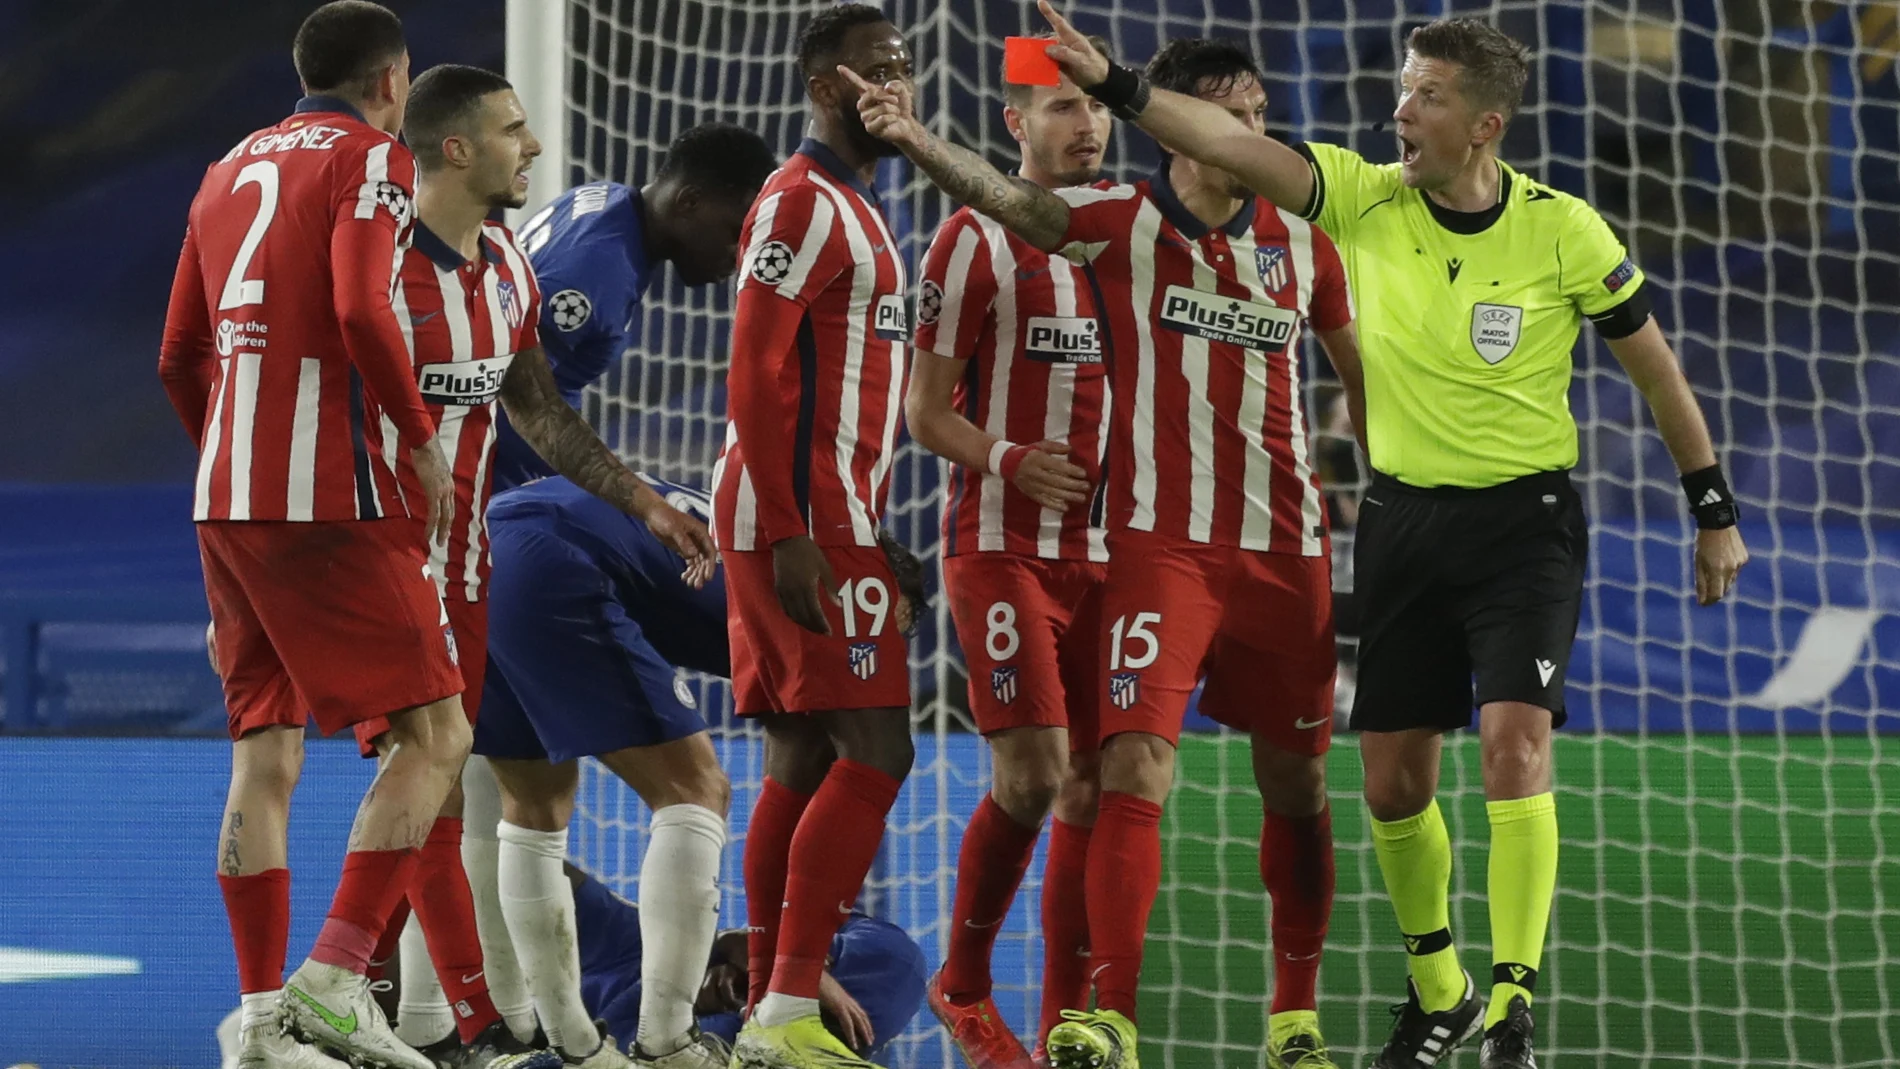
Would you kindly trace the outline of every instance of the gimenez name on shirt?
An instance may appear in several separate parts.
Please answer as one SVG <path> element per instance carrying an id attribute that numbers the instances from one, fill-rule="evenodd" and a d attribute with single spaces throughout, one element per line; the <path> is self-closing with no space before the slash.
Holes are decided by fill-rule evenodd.
<path id="1" fill-rule="evenodd" d="M 1063 364 L 1102 364 L 1103 356 L 1098 321 L 1088 317 L 1032 316 L 1027 321 L 1024 339 L 1024 354 L 1028 359 L 1041 362 Z"/>
<path id="2" fill-rule="evenodd" d="M 1298 313 L 1288 309 L 1171 284 L 1165 291 L 1160 319 L 1163 325 L 1178 332 L 1255 349 L 1276 350 L 1285 346 L 1293 337 L 1299 321 Z"/>

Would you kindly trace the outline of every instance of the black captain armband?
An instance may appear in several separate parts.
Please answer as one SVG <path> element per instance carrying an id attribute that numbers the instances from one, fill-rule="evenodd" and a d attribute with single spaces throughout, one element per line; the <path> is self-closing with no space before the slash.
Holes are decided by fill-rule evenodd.
<path id="1" fill-rule="evenodd" d="M 1719 464 L 1681 475 L 1681 482 L 1690 505 L 1697 527 L 1706 530 L 1731 528 L 1739 521 L 1739 509 Z"/>
<path id="2" fill-rule="evenodd" d="M 1618 340 L 1635 334 L 1650 318 L 1654 308 L 1647 292 L 1647 286 L 1639 289 L 1623 302 L 1605 311 L 1588 317 L 1595 326 L 1601 336 L 1607 340 Z"/>
<path id="3" fill-rule="evenodd" d="M 1099 84 L 1085 89 L 1085 93 L 1105 104 L 1116 117 L 1128 122 L 1135 122 L 1150 101 L 1151 87 L 1145 75 L 1137 70 L 1110 61 L 1107 77 Z"/>

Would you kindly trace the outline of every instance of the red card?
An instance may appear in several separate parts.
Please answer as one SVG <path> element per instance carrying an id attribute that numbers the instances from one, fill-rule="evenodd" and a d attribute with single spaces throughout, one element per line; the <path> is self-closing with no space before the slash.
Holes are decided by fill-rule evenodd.
<path id="1" fill-rule="evenodd" d="M 1005 39 L 1005 79 L 1009 84 L 1055 86 L 1060 83 L 1060 70 L 1056 62 L 1047 56 L 1046 49 L 1055 43 L 1052 38 L 1010 36 Z"/>

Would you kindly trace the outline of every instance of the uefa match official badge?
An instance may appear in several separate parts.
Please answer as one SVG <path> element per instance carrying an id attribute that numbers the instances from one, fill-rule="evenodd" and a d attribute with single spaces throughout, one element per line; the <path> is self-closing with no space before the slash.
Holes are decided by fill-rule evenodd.
<path id="1" fill-rule="evenodd" d="M 852 672 L 861 680 L 868 680 L 876 674 L 879 668 L 876 643 L 868 642 L 852 643 L 849 648 L 849 664 Z"/>
<path id="2" fill-rule="evenodd" d="M 993 668 L 991 675 L 991 687 L 994 698 L 1000 703 L 1006 705 L 1013 703 L 1018 693 L 1018 669 L 1013 665 Z"/>
<path id="3" fill-rule="evenodd" d="M 1139 701 L 1139 681 L 1138 674 L 1134 672 L 1122 672 L 1111 674 L 1109 682 L 1109 695 L 1111 703 L 1124 711 L 1129 709 Z"/>

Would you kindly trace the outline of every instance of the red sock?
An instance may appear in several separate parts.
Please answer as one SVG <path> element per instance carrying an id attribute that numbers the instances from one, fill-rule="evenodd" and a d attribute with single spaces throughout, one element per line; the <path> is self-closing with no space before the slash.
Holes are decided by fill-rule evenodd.
<path id="1" fill-rule="evenodd" d="M 1131 794 L 1105 790 L 1100 797 L 1099 815 L 1088 852 L 1085 890 L 1090 939 L 1092 972 L 1098 1010 L 1114 1010 L 1134 1021 L 1138 982 L 1148 921 L 1159 887 L 1161 870 L 1160 821 L 1162 806 Z"/>
<path id="2" fill-rule="evenodd" d="M 217 876 L 227 911 L 237 960 L 240 994 L 274 991 L 282 988 L 290 915 L 290 874 L 288 869 L 279 868 L 242 876 Z"/>
<path id="3" fill-rule="evenodd" d="M 397 902 L 395 909 L 385 923 L 380 937 L 371 955 L 365 975 L 373 983 L 383 980 L 386 976 L 388 963 L 398 954 L 401 935 L 411 911 L 410 899 L 406 896 Z"/>
<path id="4" fill-rule="evenodd" d="M 762 782 L 760 793 L 745 832 L 743 852 L 743 880 L 746 891 L 748 934 L 748 1013 L 766 993 L 776 955 L 782 904 L 784 900 L 790 849 L 796 830 L 813 796 L 794 791 L 768 776 Z"/>
<path id="5" fill-rule="evenodd" d="M 341 876 L 330 910 L 310 954 L 310 960 L 364 974 L 386 921 L 409 886 L 418 860 L 416 849 L 350 852 L 345 855 Z"/>
<path id="6" fill-rule="evenodd" d="M 886 819 L 902 783 L 872 766 L 846 759 L 835 760 L 800 823 L 791 843 L 780 937 L 769 991 L 796 997 L 817 999 L 820 979 L 831 941 L 855 902 L 883 839 Z"/>
<path id="7" fill-rule="evenodd" d="M 988 996 L 991 991 L 991 954 L 1001 926 L 1031 860 L 1041 829 L 1023 827 L 987 793 L 972 814 L 960 848 L 952 919 L 942 974 L 943 989 L 954 1003 L 967 1004 Z"/>
<path id="8" fill-rule="evenodd" d="M 424 932 L 432 963 L 454 1013 L 459 1036 L 466 1045 L 500 1018 L 487 989 L 471 891 L 461 857 L 462 819 L 442 817 L 435 822 L 422 850 L 408 893 Z"/>
<path id="9" fill-rule="evenodd" d="M 1260 858 L 1262 879 L 1272 902 L 1271 927 L 1275 966 L 1275 987 L 1270 1013 L 1316 1009 L 1316 982 L 1335 891 L 1335 866 L 1330 809 L 1311 817 L 1288 817 L 1267 811 L 1262 831 Z"/>
<path id="10" fill-rule="evenodd" d="M 1044 1038 L 1061 1019 L 1062 1009 L 1086 1010 L 1089 996 L 1089 937 L 1085 887 L 1086 863 L 1092 830 L 1089 826 L 1068 824 L 1058 819 L 1052 823 L 1044 876 L 1041 916 L 1044 945 L 1044 981 L 1038 1038 Z"/>

